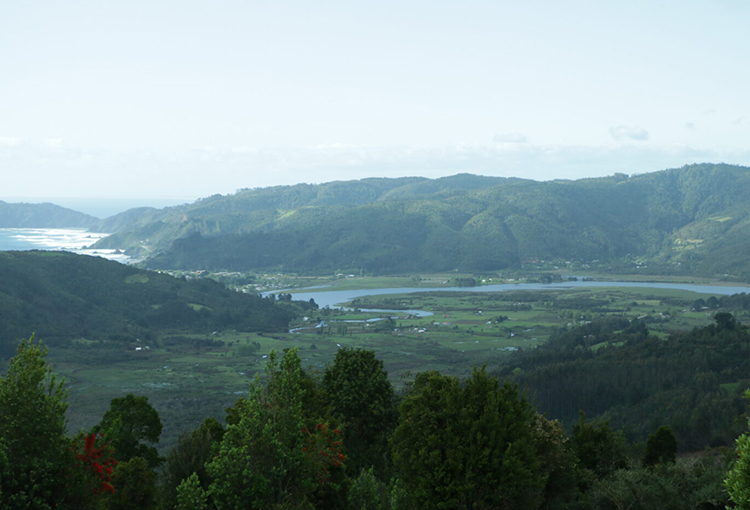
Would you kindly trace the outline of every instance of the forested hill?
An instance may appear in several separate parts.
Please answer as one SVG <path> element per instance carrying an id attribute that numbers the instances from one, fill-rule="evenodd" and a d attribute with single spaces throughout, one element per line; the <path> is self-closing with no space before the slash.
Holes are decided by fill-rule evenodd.
<path id="1" fill-rule="evenodd" d="M 127 249 L 131 254 L 150 257 L 145 264 L 156 267 L 245 270 L 269 268 L 301 272 L 326 272 L 340 270 L 364 270 L 371 273 L 454 270 L 487 271 L 520 266 L 524 261 L 545 260 L 605 261 L 617 264 L 638 263 L 669 272 L 690 272 L 750 279 L 750 259 L 741 256 L 750 245 L 750 168 L 720 164 L 701 164 L 630 177 L 622 174 L 603 178 L 548 182 L 463 175 L 430 180 L 422 178 L 377 179 L 244 190 L 230 196 L 213 196 L 190 205 L 132 215 L 118 233 L 99 242 L 98 246 Z"/>
<path id="2" fill-rule="evenodd" d="M 255 295 L 243 294 L 228 290 L 220 283 L 207 279 L 188 281 L 163 274 L 142 270 L 105 259 L 62 252 L 29 251 L 25 252 L 0 252 L 0 358 L 12 355 L 18 340 L 35 333 L 50 344 L 79 339 L 88 341 L 107 340 L 147 343 L 160 332 L 209 332 L 219 329 L 234 329 L 240 331 L 272 331 L 285 329 L 293 313 L 272 301 Z"/>
<path id="3" fill-rule="evenodd" d="M 0 200 L 0 228 L 91 228 L 100 220 L 92 216 L 49 203 L 34 204 L 26 203 L 8 203 Z"/>
<path id="4" fill-rule="evenodd" d="M 750 333 L 727 312 L 715 314 L 716 324 L 663 337 L 650 333 L 643 323 L 622 317 L 612 317 L 562 331 L 538 348 L 514 353 L 500 372 L 501 377 L 509 377 L 528 392 L 540 412 L 549 418 L 559 419 L 566 423 L 573 423 L 582 409 L 590 417 L 606 417 L 615 429 L 623 428 L 632 439 L 643 440 L 654 427 L 667 424 L 673 428 L 683 449 L 689 451 L 731 444 L 745 426 L 738 418 L 748 407 L 743 395 L 750 385 Z M 739 294 L 723 297 L 719 306 L 741 310 L 750 309 L 750 296 Z"/>

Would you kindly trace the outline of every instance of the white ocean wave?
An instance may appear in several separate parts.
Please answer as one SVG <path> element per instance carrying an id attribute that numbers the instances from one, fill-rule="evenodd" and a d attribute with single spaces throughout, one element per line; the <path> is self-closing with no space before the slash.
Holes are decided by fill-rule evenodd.
<path id="1" fill-rule="evenodd" d="M 0 228 L 0 251 L 16 250 L 21 251 L 32 250 L 65 251 L 92 256 L 98 256 L 123 263 L 130 263 L 135 261 L 118 250 L 110 249 L 91 249 L 90 246 L 110 234 L 104 233 L 95 233 L 89 232 L 84 229 L 56 229 L 34 228 Z"/>

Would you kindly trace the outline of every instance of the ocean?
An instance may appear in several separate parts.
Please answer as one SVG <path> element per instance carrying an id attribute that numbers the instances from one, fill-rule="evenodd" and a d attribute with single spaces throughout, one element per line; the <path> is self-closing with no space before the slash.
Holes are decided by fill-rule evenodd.
<path id="1" fill-rule="evenodd" d="M 17 228 L 0 228 L 0 251 L 19 251 L 36 250 L 67 251 L 84 255 L 98 256 L 124 263 L 134 262 L 131 258 L 115 250 L 109 249 L 91 249 L 90 246 L 100 239 L 110 234 L 89 232 L 84 229 Z"/>

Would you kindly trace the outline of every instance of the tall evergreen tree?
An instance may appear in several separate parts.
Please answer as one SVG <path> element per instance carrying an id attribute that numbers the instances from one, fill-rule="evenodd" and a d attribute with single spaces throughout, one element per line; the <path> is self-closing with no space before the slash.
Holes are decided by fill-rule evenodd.
<path id="1" fill-rule="evenodd" d="M 338 350 L 333 364 L 326 369 L 323 379 L 323 386 L 327 401 L 334 413 L 342 422 L 344 439 L 350 459 L 348 467 L 352 473 L 357 473 L 374 465 L 377 475 L 383 476 L 388 462 L 388 440 L 396 426 L 397 410 L 395 406 L 394 391 L 382 362 L 375 357 L 374 351 L 359 349 L 342 348 Z"/>
<path id="2" fill-rule="evenodd" d="M 267 386 L 263 386 L 258 379 L 251 385 L 250 395 L 236 410 L 236 422 L 228 426 L 217 454 L 206 468 L 213 481 L 210 490 L 213 503 L 219 509 L 310 508 L 317 492 L 327 489 L 333 469 L 341 469 L 344 456 L 340 451 L 340 441 L 336 438 L 338 431 L 329 429 L 326 423 L 313 419 L 304 412 L 308 394 L 308 380 L 301 368 L 301 360 L 295 349 L 289 349 L 279 363 L 275 352 L 271 353 L 266 370 Z"/>
<path id="3" fill-rule="evenodd" d="M 45 359 L 48 351 L 41 343 L 35 343 L 33 337 L 21 341 L 4 377 L 0 377 L 0 507 L 9 509 L 46 508 L 67 507 L 70 503 L 78 469 L 73 454 L 71 441 L 65 436 L 67 400 L 67 392 L 63 387 L 63 381 L 58 381 Z"/>

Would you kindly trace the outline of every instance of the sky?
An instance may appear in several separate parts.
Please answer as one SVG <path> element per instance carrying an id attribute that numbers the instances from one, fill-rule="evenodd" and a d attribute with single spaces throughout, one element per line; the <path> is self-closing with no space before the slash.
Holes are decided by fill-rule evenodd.
<path id="1" fill-rule="evenodd" d="M 411 175 L 438 177 L 462 172 L 543 180 L 643 173 L 700 162 L 723 162 L 750 166 L 750 3 L 745 0 L 584 1 L 424 0 L 397 1 L 113 0 L 5 0 L 0 3 L 0 199 L 75 198 L 177 202 L 249 188 L 298 183 Z"/>

